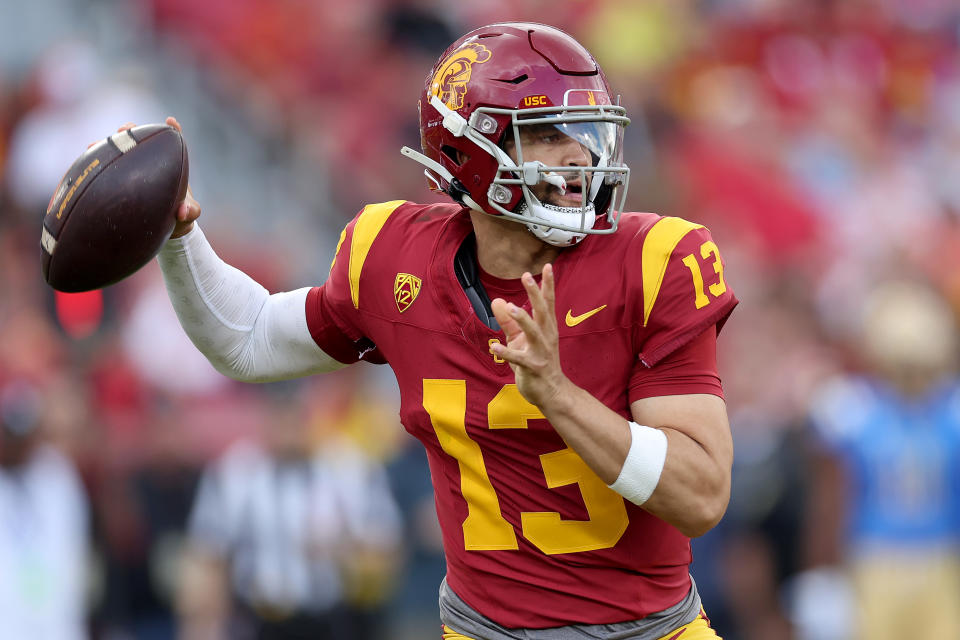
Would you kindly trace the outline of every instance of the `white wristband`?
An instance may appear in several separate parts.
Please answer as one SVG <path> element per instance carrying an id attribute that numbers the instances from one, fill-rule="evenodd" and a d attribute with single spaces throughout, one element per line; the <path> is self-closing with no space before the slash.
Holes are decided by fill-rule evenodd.
<path id="1" fill-rule="evenodd" d="M 617 480 L 609 487 L 637 505 L 641 505 L 647 501 L 657 486 L 665 463 L 667 447 L 667 438 L 663 431 L 631 422 L 629 424 L 632 436 L 631 445 Z"/>

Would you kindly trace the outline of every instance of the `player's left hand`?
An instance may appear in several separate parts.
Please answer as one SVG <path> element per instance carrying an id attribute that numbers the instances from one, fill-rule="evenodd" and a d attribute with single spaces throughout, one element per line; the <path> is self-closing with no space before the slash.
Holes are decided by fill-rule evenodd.
<path id="1" fill-rule="evenodd" d="M 531 303 L 532 316 L 523 309 L 500 298 L 494 299 L 491 304 L 493 313 L 506 335 L 506 345 L 496 344 L 492 346 L 493 352 L 508 362 L 514 372 L 517 386 L 523 397 L 533 404 L 542 408 L 560 393 L 567 381 L 560 365 L 557 322 L 555 312 L 555 300 L 554 277 L 552 265 L 546 264 L 542 272 L 540 287 L 530 273 L 523 274 L 522 281 Z"/>

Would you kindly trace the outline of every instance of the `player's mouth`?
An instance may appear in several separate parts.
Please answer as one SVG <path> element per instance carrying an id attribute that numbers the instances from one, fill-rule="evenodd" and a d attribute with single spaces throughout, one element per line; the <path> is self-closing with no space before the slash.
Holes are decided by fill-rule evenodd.
<path id="1" fill-rule="evenodd" d="M 581 181 L 567 181 L 565 192 L 563 192 L 558 188 L 551 185 L 546 197 L 545 202 L 556 206 L 567 207 L 579 207 L 583 206 L 583 187 Z"/>

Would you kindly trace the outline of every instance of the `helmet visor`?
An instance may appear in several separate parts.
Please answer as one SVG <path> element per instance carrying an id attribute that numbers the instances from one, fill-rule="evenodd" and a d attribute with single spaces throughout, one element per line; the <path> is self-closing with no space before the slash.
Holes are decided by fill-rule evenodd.
<path id="1" fill-rule="evenodd" d="M 589 151 L 594 161 L 592 164 L 600 166 L 606 166 L 619 163 L 622 152 L 622 127 L 612 122 L 594 121 L 596 122 L 563 122 L 553 125 L 557 130 L 566 136 L 575 140 Z"/>
<path id="2" fill-rule="evenodd" d="M 515 121 L 517 146 L 515 152 L 518 163 L 541 161 L 553 171 L 561 174 L 584 173 L 588 179 L 600 178 L 599 182 L 615 183 L 622 167 L 624 118 L 610 119 L 598 114 L 575 113 L 571 118 L 569 113 L 539 114 L 535 117 L 519 118 Z M 583 151 L 583 160 L 572 166 L 566 157 L 563 161 L 554 153 L 550 152 L 549 147 L 566 147 L 568 151 L 572 142 Z M 595 176 L 596 172 L 604 175 Z"/>

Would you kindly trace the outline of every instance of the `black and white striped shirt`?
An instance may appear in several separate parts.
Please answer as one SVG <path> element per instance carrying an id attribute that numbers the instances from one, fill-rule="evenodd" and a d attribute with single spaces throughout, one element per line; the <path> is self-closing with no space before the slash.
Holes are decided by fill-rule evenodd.
<path id="1" fill-rule="evenodd" d="M 236 443 L 204 472 L 190 521 L 189 532 L 193 544 L 229 562 L 233 592 L 246 603 L 307 612 L 324 612 L 342 600 L 340 560 L 357 548 L 389 550 L 398 544 L 401 520 L 383 469 L 348 446 L 324 446 L 323 451 L 301 461 L 279 460 L 251 441 Z"/>

